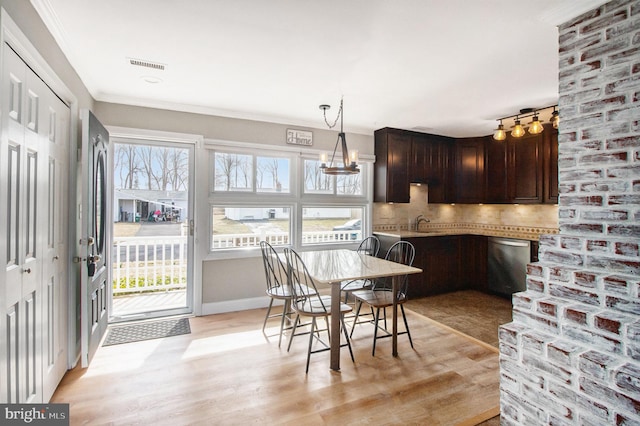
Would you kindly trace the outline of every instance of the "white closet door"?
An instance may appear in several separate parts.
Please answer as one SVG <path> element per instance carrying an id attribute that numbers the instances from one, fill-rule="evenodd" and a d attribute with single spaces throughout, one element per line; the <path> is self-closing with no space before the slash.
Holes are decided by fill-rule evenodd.
<path id="1" fill-rule="evenodd" d="M 43 332 L 43 386 L 44 402 L 49 400 L 67 369 L 69 285 L 69 281 L 66 258 L 68 254 L 69 200 L 68 195 L 69 158 L 68 154 L 70 110 L 53 92 L 49 92 L 48 100 L 43 103 L 42 113 L 46 125 L 40 133 L 44 144 L 47 148 L 46 179 L 44 179 L 43 201 L 45 217 L 42 228 L 44 239 L 43 271 L 44 299 L 42 304 L 44 325 Z"/>
<path id="2" fill-rule="evenodd" d="M 66 252 L 56 253 L 56 247 L 64 246 L 68 228 L 66 199 L 58 197 L 67 192 L 68 160 L 65 156 L 68 148 L 68 134 L 69 110 L 6 43 L 1 48 L 2 54 L 0 118 L 0 262 L 0 322 L 0 402 L 21 403 L 47 401 L 66 368 L 66 319 L 67 293 L 60 285 L 67 287 L 66 269 L 50 265 L 47 259 L 54 256 L 64 259 Z M 49 135 L 53 127 L 49 122 L 52 110 L 57 112 L 61 127 L 59 144 L 66 147 L 49 152 Z M 48 389 L 46 397 L 42 389 L 46 380 Z M 63 357 L 61 367 L 57 357 Z M 49 381 L 56 377 L 55 386 Z M 57 230 L 50 234 L 52 226 Z M 51 375 L 52 368 L 57 371 Z"/>

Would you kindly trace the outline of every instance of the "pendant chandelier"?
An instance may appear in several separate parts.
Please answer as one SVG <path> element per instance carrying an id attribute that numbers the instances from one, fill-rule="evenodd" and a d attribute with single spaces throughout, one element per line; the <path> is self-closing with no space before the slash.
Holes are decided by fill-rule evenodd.
<path id="1" fill-rule="evenodd" d="M 554 107 L 550 120 L 554 128 L 557 130 L 559 122 L 559 114 L 556 109 L 558 105 L 551 106 L 537 109 L 531 108 L 520 109 L 520 114 L 498 118 L 499 124 L 493 135 L 493 139 L 500 141 L 505 140 L 507 135 L 502 122 L 504 120 L 515 117 L 514 124 L 510 135 L 515 138 L 519 138 L 525 136 L 527 129 L 530 134 L 539 134 L 543 132 L 544 128 L 539 117 L 539 111 Z M 531 121 L 526 129 L 521 123 L 520 118 L 532 117 Z"/>
<path id="2" fill-rule="evenodd" d="M 327 166 L 327 157 L 326 153 L 320 153 L 320 168 L 324 174 L 331 175 L 345 175 L 356 174 L 360 172 L 357 166 L 358 156 L 358 151 L 356 150 L 349 152 L 347 148 L 346 139 L 343 129 L 343 101 L 341 98 L 338 114 L 333 124 L 329 124 L 326 116 L 326 112 L 330 107 L 329 105 L 325 104 L 320 105 L 319 107 L 323 112 L 325 122 L 330 129 L 334 127 L 337 123 L 338 119 L 340 119 L 340 131 L 329 163 Z M 334 165 L 334 161 L 339 143 L 341 146 L 343 166 Z"/>

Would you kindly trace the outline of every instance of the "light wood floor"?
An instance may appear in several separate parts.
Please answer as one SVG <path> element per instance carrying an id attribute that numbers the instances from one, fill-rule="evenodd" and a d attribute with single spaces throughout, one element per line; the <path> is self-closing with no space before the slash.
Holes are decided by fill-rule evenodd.
<path id="1" fill-rule="evenodd" d="M 329 371 L 329 352 L 312 355 L 309 375 L 304 374 L 307 336 L 295 337 L 291 353 L 277 346 L 277 336 L 266 338 L 260 331 L 265 309 L 191 318 L 192 334 L 100 348 L 90 368 L 72 370 L 65 376 L 51 402 L 70 402 L 71 424 L 209 425 L 218 424 L 384 424 L 474 425 L 499 414 L 499 371 L 497 350 L 492 346 L 458 334 L 413 312 L 408 313 L 415 349 L 410 348 L 406 335 L 399 337 L 399 358 L 390 355 L 390 339 L 379 340 L 375 358 L 370 355 L 372 328 L 366 325 L 357 326 L 353 341 L 356 363 L 352 363 L 345 347 L 342 354 L 342 370 L 338 373 Z M 277 334 L 277 323 L 273 321 L 267 332 Z M 428 306 L 431 301 L 425 300 L 416 304 Z"/>

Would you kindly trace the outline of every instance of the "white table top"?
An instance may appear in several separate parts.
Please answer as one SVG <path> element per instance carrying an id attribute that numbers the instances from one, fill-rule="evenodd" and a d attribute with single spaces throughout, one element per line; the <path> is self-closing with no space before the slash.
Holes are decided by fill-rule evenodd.
<path id="1" fill-rule="evenodd" d="M 420 273 L 421 269 L 389 261 L 350 250 L 342 249 L 338 250 L 326 250 L 298 252 L 307 267 L 311 276 L 319 283 L 330 284 L 348 280 L 383 277 Z"/>

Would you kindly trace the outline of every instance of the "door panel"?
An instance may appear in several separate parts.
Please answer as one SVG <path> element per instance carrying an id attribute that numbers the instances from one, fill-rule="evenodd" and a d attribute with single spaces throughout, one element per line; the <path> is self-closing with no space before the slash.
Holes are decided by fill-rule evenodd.
<path id="1" fill-rule="evenodd" d="M 7 113 L 1 114 L 0 145 L 0 258 L 6 263 L 0 269 L 0 395 L 0 403 L 39 403 L 48 401 L 66 369 L 67 350 L 65 337 L 67 333 L 66 267 L 48 265 L 47 259 L 56 256 L 60 259 L 67 257 L 66 244 L 68 225 L 66 186 L 68 182 L 68 127 L 70 110 L 7 44 L 3 44 L 0 95 L 0 110 Z M 50 148 L 48 139 L 52 131 L 57 133 L 57 151 Z M 51 125 L 49 111 L 54 111 L 60 126 Z M 62 251 L 52 253 L 51 247 L 62 247 Z"/>
<path id="2" fill-rule="evenodd" d="M 5 259 L 6 263 L 0 274 L 0 306 L 2 310 L 0 329 L 7 330 L 7 335 L 2 335 L 0 367 L 7 372 L 0 378 L 7 378 L 0 395 L 2 401 L 22 403 L 29 402 L 42 402 L 42 315 L 41 308 L 43 288 L 42 283 L 42 240 L 39 228 L 42 217 L 40 195 L 40 181 L 43 177 L 41 159 L 45 150 L 39 139 L 41 99 L 49 89 L 44 84 L 7 45 L 3 45 L 2 93 L 10 96 L 2 96 L 2 110 L 10 111 L 2 119 L 0 146 L 0 197 L 4 206 L 0 211 L 0 222 L 7 227 L 3 230 L 7 239 L 0 249 L 0 259 Z"/>
<path id="3" fill-rule="evenodd" d="M 40 129 L 41 138 L 46 146 L 48 155 L 46 169 L 47 177 L 46 186 L 43 190 L 43 197 L 45 217 L 42 230 L 44 251 L 43 260 L 43 281 L 46 288 L 43 293 L 43 365 L 43 396 L 45 401 L 49 399 L 66 371 L 68 342 L 67 338 L 69 297 L 68 286 L 69 281 L 66 260 L 68 254 L 67 235 L 68 225 L 68 175 L 69 167 L 68 148 L 70 109 L 50 91 L 41 111 L 44 122 Z"/>
<path id="4" fill-rule="evenodd" d="M 83 110 L 81 114 L 82 128 L 83 173 L 82 224 L 83 235 L 82 240 L 81 291 L 81 362 L 83 367 L 87 367 L 96 351 L 105 332 L 108 324 L 107 284 L 110 280 L 110 272 L 108 267 L 110 256 L 108 248 L 111 244 L 110 227 L 106 226 L 109 198 L 107 196 L 111 180 L 107 174 L 108 170 L 106 166 L 109 149 L 109 135 L 105 128 L 89 110 Z"/>

